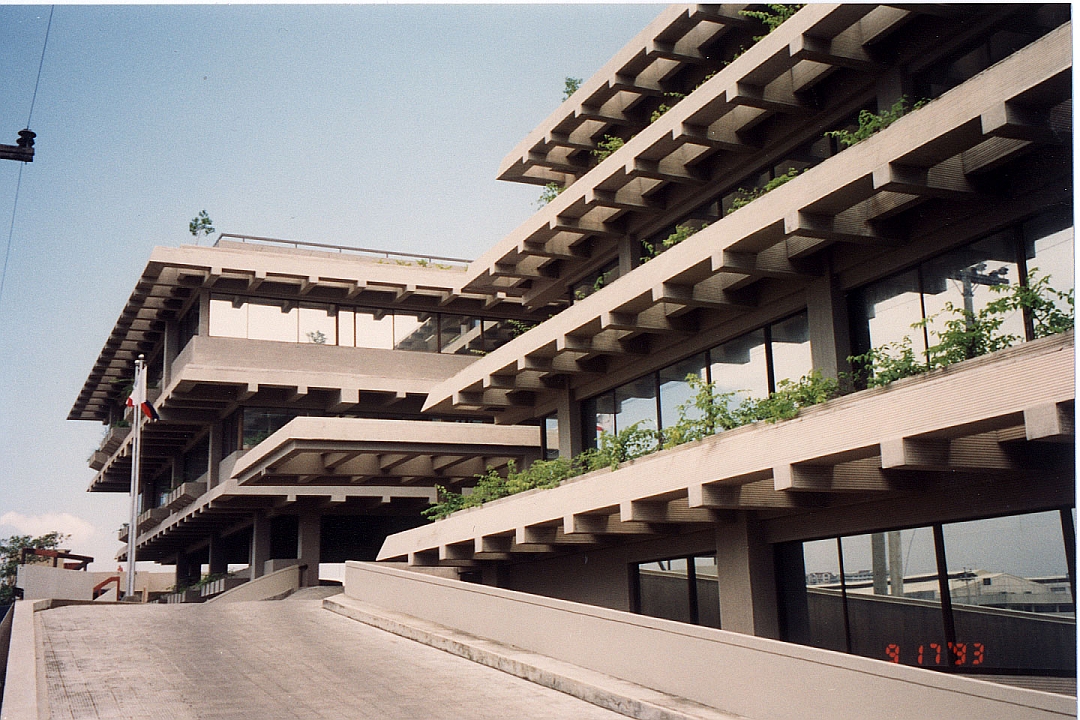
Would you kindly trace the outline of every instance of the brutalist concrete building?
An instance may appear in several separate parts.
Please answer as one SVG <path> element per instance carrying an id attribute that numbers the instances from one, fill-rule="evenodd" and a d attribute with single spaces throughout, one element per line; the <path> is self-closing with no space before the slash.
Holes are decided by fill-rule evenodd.
<path id="1" fill-rule="evenodd" d="M 437 568 L 507 597 L 522 593 L 642 616 L 649 627 L 698 626 L 803 659 L 844 657 L 844 668 L 899 668 L 888 677 L 911 688 L 958 682 L 957 674 L 1075 695 L 1074 340 L 1066 322 L 1073 284 L 1071 28 L 1069 5 L 812 5 L 790 12 L 776 6 L 671 6 L 509 152 L 498 178 L 549 187 L 550 203 L 464 268 L 416 267 L 245 244 L 156 251 L 71 416 L 110 421 L 121 408 L 118 381 L 142 351 L 161 375 L 160 422 L 151 425 L 138 556 L 169 562 L 249 562 L 255 576 L 272 560 L 333 555 Z M 650 439 L 636 458 L 427 522 L 418 515 L 444 489 L 468 492 L 479 473 L 581 454 L 643 429 Z M 687 423 L 804 386 L 806 377 L 838 388 L 797 411 L 676 442 Z M 96 457 L 95 490 L 126 490 L 124 440 L 109 437 Z M 955 691 L 984 698 L 1010 692 L 1009 707 L 1031 709 L 1043 694 L 975 683 Z M 753 715 L 736 693 L 715 705 Z M 709 389 L 713 411 L 694 404 Z"/>

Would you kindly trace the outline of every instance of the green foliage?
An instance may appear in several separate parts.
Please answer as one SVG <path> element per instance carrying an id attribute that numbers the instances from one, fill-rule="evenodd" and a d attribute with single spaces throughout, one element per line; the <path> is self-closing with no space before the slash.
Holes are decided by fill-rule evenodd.
<path id="1" fill-rule="evenodd" d="M 934 342 L 922 356 L 916 354 L 910 337 L 848 358 L 858 376 L 869 387 L 881 387 L 893 381 L 990 353 L 1016 344 L 1022 338 L 1001 331 L 1002 326 L 1011 313 L 1024 312 L 1031 318 L 1035 337 L 1043 337 L 1072 329 L 1074 325 L 1074 293 L 1054 290 L 1049 284 L 1049 277 L 1037 278 L 1033 267 L 1026 285 L 994 285 L 989 288 L 1000 296 L 979 310 L 970 312 L 947 301 L 942 312 L 914 324 L 912 328 L 921 331 L 926 329 Z M 1069 310 L 1062 309 L 1056 301 L 1063 301 Z"/>
<path id="2" fill-rule="evenodd" d="M 534 462 L 526 470 L 518 471 L 514 462 L 509 463 L 505 478 L 492 468 L 477 477 L 477 484 L 469 496 L 437 485 L 438 501 L 422 513 L 431 520 L 444 518 L 457 511 L 531 489 L 556 487 L 566 479 L 604 468 L 616 469 L 620 464 L 649 454 L 657 450 L 700 439 L 724 430 L 759 421 L 774 422 L 794 417 L 800 409 L 823 402 L 839 394 L 837 381 L 823 377 L 816 371 L 794 382 L 785 379 L 779 383 L 776 392 L 763 399 L 748 399 L 732 408 L 733 393 L 722 393 L 696 375 L 687 375 L 687 381 L 696 391 L 694 398 L 678 408 L 679 420 L 661 433 L 638 422 L 616 433 L 599 433 L 596 447 L 585 450 L 572 458 L 559 458 Z"/>
<path id="3" fill-rule="evenodd" d="M 564 101 L 570 98 L 580 87 L 582 83 L 582 78 L 566 77 L 565 79 L 564 94 L 563 99 Z"/>
<path id="4" fill-rule="evenodd" d="M 53 531 L 38 537 L 32 537 L 28 535 L 16 535 L 0 540 L 0 605 L 10 604 L 16 600 L 15 588 L 20 552 L 23 548 L 56 550 L 68 539 L 69 535 Z"/>
<path id="5" fill-rule="evenodd" d="M 908 108 L 906 96 L 903 96 L 889 109 L 877 114 L 864 110 L 860 111 L 858 118 L 858 128 L 854 131 L 841 130 L 824 132 L 825 137 L 836 138 L 839 144 L 844 147 L 849 147 L 870 137 L 889 126 L 899 119 L 913 110 L 917 110 L 926 104 L 927 100 L 919 100 L 912 107 Z"/>
<path id="6" fill-rule="evenodd" d="M 765 10 L 740 10 L 738 14 L 759 20 L 768 28 L 768 33 L 772 32 L 804 6 L 803 4 L 767 4 Z M 758 42 L 765 36 L 754 36 L 753 41 Z"/>
<path id="7" fill-rule="evenodd" d="M 605 134 L 602 140 L 599 141 L 596 148 L 592 150 L 592 154 L 598 162 L 601 162 L 624 145 L 625 141 L 621 138 Z"/>
<path id="8" fill-rule="evenodd" d="M 675 99 L 670 105 L 663 103 L 650 115 L 650 123 L 654 123 L 682 99 L 686 97 L 686 94 L 675 92 L 665 92 L 663 96 Z"/>
<path id="9" fill-rule="evenodd" d="M 556 198 L 565 188 L 561 185 L 551 181 L 544 186 L 540 196 L 536 202 L 537 207 L 544 207 Z"/>
<path id="10" fill-rule="evenodd" d="M 661 242 L 662 248 L 665 250 L 675 246 L 694 234 L 708 226 L 708 223 L 704 223 L 698 227 L 682 224 L 677 225 L 674 231 Z M 644 251 L 641 261 L 643 263 L 657 256 L 662 250 L 658 248 L 652 243 L 643 240 L 641 241 Z"/>
<path id="11" fill-rule="evenodd" d="M 512 339 L 518 337 L 534 327 L 536 327 L 538 323 L 513 319 L 508 319 L 507 324 L 511 327 L 510 333 Z"/>
<path id="12" fill-rule="evenodd" d="M 324 333 L 318 330 L 305 333 L 310 342 L 314 344 L 326 344 L 328 339 Z"/>
<path id="13" fill-rule="evenodd" d="M 197 244 L 200 237 L 208 236 L 217 230 L 212 226 L 212 222 L 206 211 L 202 210 L 198 215 L 189 222 L 189 232 L 196 238 Z"/>
<path id="14" fill-rule="evenodd" d="M 803 171 L 793 168 L 789 168 L 787 172 L 774 178 L 766 183 L 763 187 L 750 189 L 740 188 L 736 191 L 739 194 L 732 200 L 730 212 L 737 210 L 798 176 Z"/>

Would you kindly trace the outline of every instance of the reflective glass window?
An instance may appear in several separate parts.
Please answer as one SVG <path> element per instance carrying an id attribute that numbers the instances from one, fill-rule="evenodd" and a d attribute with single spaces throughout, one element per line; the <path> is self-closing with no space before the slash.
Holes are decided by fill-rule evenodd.
<path id="1" fill-rule="evenodd" d="M 484 342 L 481 320 L 475 317 L 444 314 L 440 316 L 441 352 L 449 354 L 475 354 L 484 350 Z"/>
<path id="2" fill-rule="evenodd" d="M 690 596 L 688 582 L 687 558 L 675 558 L 673 559 L 638 564 L 639 612 L 644 615 L 687 623 L 692 622 Z"/>
<path id="3" fill-rule="evenodd" d="M 821 540 L 803 543 L 803 558 L 805 582 L 805 616 L 807 624 L 806 642 L 812 646 L 839 651 L 847 651 L 847 644 L 838 547 L 836 539 Z"/>
<path id="4" fill-rule="evenodd" d="M 808 317 L 806 311 L 770 326 L 770 339 L 774 381 L 778 384 L 782 379 L 797 380 L 812 371 L 812 363 Z"/>
<path id="5" fill-rule="evenodd" d="M 298 342 L 298 324 L 299 310 L 294 302 L 278 300 L 260 299 L 248 302 L 248 335 L 250 339 L 294 342 Z"/>
<path id="6" fill-rule="evenodd" d="M 355 313 L 355 346 L 363 348 L 394 349 L 394 317 L 392 312 L 388 310 L 356 308 Z"/>
<path id="7" fill-rule="evenodd" d="M 351 309 L 343 308 L 339 308 L 336 315 L 338 342 L 339 346 L 351 347 L 355 347 L 355 312 Z"/>
<path id="8" fill-rule="evenodd" d="M 994 287 L 1005 288 L 1010 284 L 1020 282 L 1016 248 L 1013 231 L 1008 230 L 950 252 L 924 263 L 922 270 L 923 297 L 931 344 L 935 344 L 934 333 L 943 331 L 947 320 L 960 319 L 960 315 L 946 311 L 948 303 L 957 310 L 976 314 L 1002 295 Z M 1023 315 L 1019 310 L 1007 316 L 999 332 L 1023 340 L 1025 336 Z"/>
<path id="9" fill-rule="evenodd" d="M 747 397 L 764 398 L 769 392 L 765 348 L 764 331 L 758 330 L 730 341 L 710 350 L 711 370 L 711 378 L 719 393 L 733 393 L 729 405 L 737 405 Z"/>
<path id="10" fill-rule="evenodd" d="M 955 630 L 955 643 L 952 648 L 953 663 L 958 666 L 1073 674 L 1075 670 L 1076 644 L 1075 610 L 1064 547 L 1060 512 L 1052 511 L 943 525 L 943 533 Z"/>
<path id="11" fill-rule="evenodd" d="M 438 352 L 438 324 L 436 315 L 428 313 L 398 310 L 393 312 L 394 332 L 394 349 L 427 352 Z"/>
<path id="12" fill-rule="evenodd" d="M 612 433 L 616 431 L 615 422 L 615 405 L 613 393 L 608 392 L 595 398 L 591 404 L 592 408 L 593 428 L 587 428 L 586 431 L 592 430 L 593 438 L 597 434 L 608 432 Z"/>
<path id="13" fill-rule="evenodd" d="M 209 471 L 209 434 L 206 434 L 182 455 L 182 482 L 196 481 Z"/>
<path id="14" fill-rule="evenodd" d="M 299 306 L 299 330 L 298 341 L 303 343 L 337 345 L 337 323 L 331 306 L 321 305 L 312 305 L 304 303 Z"/>
<path id="15" fill-rule="evenodd" d="M 650 375 L 617 388 L 614 392 L 615 402 L 615 432 L 622 432 L 637 422 L 638 429 L 656 429 L 658 426 L 655 375 Z"/>
<path id="16" fill-rule="evenodd" d="M 1074 240 L 1071 219 L 1068 215 L 1048 214 L 1026 223 L 1023 227 L 1028 272 L 1036 278 L 1048 278 L 1050 287 L 1059 291 L 1066 292 L 1074 288 Z M 1067 303 L 1059 298 L 1055 303 L 1064 311 L 1068 310 Z"/>
<path id="17" fill-rule="evenodd" d="M 210 336 L 242 338 L 246 338 L 248 330 L 248 304 L 238 297 L 216 296 L 211 296 L 210 305 L 209 330 Z"/>
<path id="18" fill-rule="evenodd" d="M 948 649 L 944 626 L 938 581 L 932 528 L 921 527 L 899 531 L 875 533 L 843 538 L 843 569 L 851 647 L 853 654 L 910 665 L 937 667 L 948 665 Z"/>
<path id="19" fill-rule="evenodd" d="M 542 427 L 543 439 L 544 459 L 553 459 L 559 457 L 559 426 L 557 417 L 553 415 L 544 418 Z"/>
<path id="20" fill-rule="evenodd" d="M 245 407 L 243 413 L 243 426 L 242 446 L 246 451 L 264 440 L 298 415 L 295 411 L 275 408 L 265 408 Z"/>
<path id="21" fill-rule="evenodd" d="M 692 375 L 704 380 L 706 379 L 706 355 L 702 353 L 659 370 L 661 419 L 662 426 L 670 426 L 677 422 L 680 417 L 680 406 L 686 406 L 683 410 L 686 418 L 693 419 L 699 417 L 701 413 L 693 405 L 693 400 L 696 393 L 687 381 L 687 376 Z"/>
<path id="22" fill-rule="evenodd" d="M 902 343 L 905 337 L 910 339 L 916 355 L 924 355 L 926 347 L 923 330 L 913 327 L 923 319 L 918 270 L 911 270 L 893 276 L 867 286 L 854 293 L 852 310 L 856 323 L 857 334 L 864 334 L 857 346 L 858 352 L 864 352 L 872 347 L 878 348 L 895 343 Z"/>

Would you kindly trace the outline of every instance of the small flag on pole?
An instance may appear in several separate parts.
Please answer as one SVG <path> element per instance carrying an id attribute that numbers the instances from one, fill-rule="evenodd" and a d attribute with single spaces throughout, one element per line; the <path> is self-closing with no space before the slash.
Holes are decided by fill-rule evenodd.
<path id="1" fill-rule="evenodd" d="M 145 367 L 136 369 L 136 376 L 132 391 L 127 399 L 126 404 L 128 407 L 137 408 L 150 420 L 159 420 L 160 416 L 147 397 L 146 386 Z"/>

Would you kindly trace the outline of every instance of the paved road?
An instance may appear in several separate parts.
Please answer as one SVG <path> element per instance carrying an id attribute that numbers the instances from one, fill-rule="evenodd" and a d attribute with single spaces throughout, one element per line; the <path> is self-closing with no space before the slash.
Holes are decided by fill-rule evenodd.
<path id="1" fill-rule="evenodd" d="M 563 694 L 376 629 L 322 609 L 320 597 L 309 595 L 277 602 L 258 602 L 212 605 L 70 606 L 37 613 L 44 644 L 50 708 L 53 719 L 112 718 L 173 720 L 242 718 L 246 720 L 309 718 L 405 720 L 614 720 L 624 717 Z"/>

